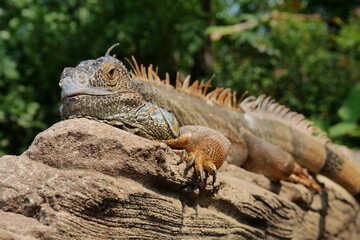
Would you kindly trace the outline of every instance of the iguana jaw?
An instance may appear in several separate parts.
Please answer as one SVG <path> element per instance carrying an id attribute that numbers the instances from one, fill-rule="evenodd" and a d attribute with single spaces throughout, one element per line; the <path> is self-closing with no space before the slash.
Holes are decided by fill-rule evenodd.
<path id="1" fill-rule="evenodd" d="M 62 100 L 61 113 L 62 118 L 65 119 L 75 116 L 76 117 L 80 117 L 91 116 L 96 118 L 105 120 L 114 119 L 114 117 L 122 114 L 126 115 L 134 109 L 141 105 L 142 102 L 140 94 L 135 94 L 130 91 L 120 91 L 118 92 L 114 92 L 102 94 L 92 94 L 87 92 L 83 94 L 79 92 L 73 92 L 72 94 L 64 95 Z M 116 120 L 121 120 L 120 117 Z"/>

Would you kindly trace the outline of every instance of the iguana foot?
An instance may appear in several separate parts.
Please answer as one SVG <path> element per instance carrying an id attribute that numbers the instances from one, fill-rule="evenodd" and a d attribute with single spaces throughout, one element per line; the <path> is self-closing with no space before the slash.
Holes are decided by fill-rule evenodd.
<path id="1" fill-rule="evenodd" d="M 184 171 L 184 175 L 186 176 L 188 172 L 191 168 L 194 168 L 195 174 L 197 175 L 199 183 L 199 186 L 204 188 L 207 184 L 207 180 L 210 175 L 214 178 L 213 179 L 212 184 L 213 186 L 216 180 L 216 173 L 217 169 L 215 165 L 211 161 L 211 159 L 207 159 L 207 154 L 203 152 L 199 151 L 191 152 L 193 153 L 188 153 L 184 150 L 185 154 L 182 154 L 181 159 L 182 162 L 186 162 L 186 167 Z"/>
<path id="2" fill-rule="evenodd" d="M 205 187 L 207 183 L 207 179 L 211 174 L 213 177 L 213 185 L 216 180 L 216 171 L 221 167 L 227 156 L 230 146 L 229 140 L 220 133 L 210 128 L 199 126 L 185 126 L 180 128 L 180 135 L 178 138 L 164 141 L 166 143 L 172 148 L 178 149 L 182 149 L 182 151 L 176 150 L 175 151 L 180 157 L 180 162 L 186 162 L 185 175 L 193 166 L 200 183 L 199 186 Z"/>
<path id="3" fill-rule="evenodd" d="M 283 179 L 285 180 L 298 183 L 303 185 L 314 190 L 314 191 L 318 192 L 320 191 L 320 187 L 315 181 L 299 164 L 295 163 L 294 167 L 293 172 L 287 179 Z"/>

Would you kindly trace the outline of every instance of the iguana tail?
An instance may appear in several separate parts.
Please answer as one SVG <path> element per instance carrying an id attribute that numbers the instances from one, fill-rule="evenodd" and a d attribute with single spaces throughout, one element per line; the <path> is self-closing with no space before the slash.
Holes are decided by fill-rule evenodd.
<path id="1" fill-rule="evenodd" d="M 320 173 L 330 178 L 342 186 L 346 189 L 357 198 L 358 201 L 360 201 L 360 172 L 353 162 L 345 153 L 341 152 L 341 150 L 336 148 L 333 144 L 330 143 L 326 145 L 326 152 L 327 154 L 324 166 L 321 170 Z"/>

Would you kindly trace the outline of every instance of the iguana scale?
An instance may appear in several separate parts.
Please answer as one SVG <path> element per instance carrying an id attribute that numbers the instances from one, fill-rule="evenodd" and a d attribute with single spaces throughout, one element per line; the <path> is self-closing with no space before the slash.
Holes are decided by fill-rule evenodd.
<path id="1" fill-rule="evenodd" d="M 133 62 L 133 72 L 128 72 L 123 63 L 109 54 L 115 44 L 107 52 L 104 57 L 93 60 L 84 61 L 74 68 L 65 68 L 61 76 L 60 85 L 62 89 L 62 105 L 60 109 L 62 118 L 86 117 L 105 122 L 150 139 L 165 141 L 170 147 L 187 150 L 181 157 L 191 166 L 194 162 L 197 175 L 209 174 L 214 175 L 227 156 L 230 162 L 249 170 L 277 179 L 293 180 L 318 190 L 317 184 L 302 170 L 301 166 L 314 173 L 323 174 L 341 185 L 353 195 L 360 196 L 360 172 L 346 155 L 339 151 L 322 132 L 305 120 L 303 115 L 293 112 L 266 96 L 249 97 L 238 103 L 235 95 L 228 89 L 218 89 L 206 94 L 209 83 L 195 81 L 190 87 L 188 76 L 182 83 L 177 76 L 176 87 L 171 86 L 168 75 L 162 81 L 152 67 L 146 68 Z M 316 132 L 320 136 L 313 136 Z"/>

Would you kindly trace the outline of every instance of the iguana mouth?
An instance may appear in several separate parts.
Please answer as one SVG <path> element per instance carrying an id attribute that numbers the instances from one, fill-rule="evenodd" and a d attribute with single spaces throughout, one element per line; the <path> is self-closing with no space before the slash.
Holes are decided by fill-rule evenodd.
<path id="1" fill-rule="evenodd" d="M 61 95 L 61 99 L 62 101 L 67 98 L 82 96 L 106 96 L 117 95 L 130 93 L 131 94 L 138 94 L 138 93 L 134 91 L 127 90 L 125 91 L 107 92 L 103 91 L 105 92 L 78 92 L 66 94 L 62 91 Z"/>

